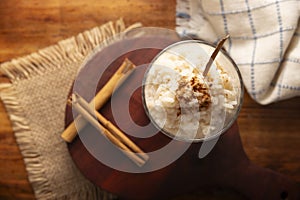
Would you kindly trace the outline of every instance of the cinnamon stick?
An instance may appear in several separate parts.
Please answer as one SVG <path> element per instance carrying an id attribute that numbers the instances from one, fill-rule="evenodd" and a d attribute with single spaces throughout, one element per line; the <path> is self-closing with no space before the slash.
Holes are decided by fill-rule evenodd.
<path id="1" fill-rule="evenodd" d="M 92 100 L 89 104 L 90 106 L 94 106 L 96 110 L 100 109 L 109 99 L 116 88 L 122 84 L 133 71 L 135 69 L 135 65 L 129 60 L 125 59 L 121 66 L 119 68 L 104 86 L 97 94 Z M 72 142 L 75 137 L 76 137 L 77 133 L 78 132 L 85 126 L 87 122 L 86 121 L 82 116 L 78 116 L 64 131 L 61 135 L 62 138 L 67 142 Z"/>
<path id="2" fill-rule="evenodd" d="M 101 114 L 96 110 L 95 109 L 91 109 L 89 105 L 80 95 L 76 94 L 73 95 L 75 95 L 78 102 L 81 106 L 93 116 L 95 116 L 100 122 L 105 127 L 112 133 L 117 137 L 134 152 L 138 154 L 141 158 L 145 160 L 145 161 L 149 159 L 149 156 L 144 152 L 134 143 L 119 129 L 112 123 L 108 120 Z"/>
<path id="3" fill-rule="evenodd" d="M 123 150 L 122 152 L 126 155 L 135 163 L 139 166 L 140 166 L 144 165 L 145 161 L 141 158 L 139 157 L 133 152 L 124 144 L 119 140 L 109 131 L 103 126 L 86 110 L 78 103 L 76 95 L 72 95 L 72 105 L 76 110 L 76 111 L 80 113 L 80 114 L 83 118 L 94 126 L 99 132 L 103 134 L 114 144 L 118 147 Z"/>
<path id="4" fill-rule="evenodd" d="M 211 66 L 217 55 L 221 49 L 226 40 L 231 36 L 227 35 L 219 41 L 216 48 L 215 49 L 210 58 L 203 72 L 203 75 L 205 78 Z"/>

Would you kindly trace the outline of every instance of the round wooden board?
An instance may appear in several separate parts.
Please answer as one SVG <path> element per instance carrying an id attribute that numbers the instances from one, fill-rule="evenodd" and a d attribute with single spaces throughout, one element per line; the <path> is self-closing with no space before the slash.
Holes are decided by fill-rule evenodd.
<path id="1" fill-rule="evenodd" d="M 121 168 L 128 168 L 133 171 L 141 171 L 158 165 L 163 161 L 165 154 L 160 159 L 151 159 L 140 169 L 118 150 L 111 150 L 111 144 L 92 127 L 88 126 L 81 131 L 76 139 L 68 145 L 71 156 L 81 172 L 91 181 L 103 189 L 118 195 L 120 199 L 165 199 L 202 188 L 220 187 L 231 188 L 239 192 L 247 198 L 254 199 L 281 199 L 286 196 L 290 199 L 300 199 L 299 189 L 294 182 L 282 175 L 270 170 L 261 168 L 252 164 L 245 154 L 240 140 L 238 126 L 236 122 L 228 131 L 222 135 L 213 150 L 203 159 L 198 159 L 198 153 L 202 143 L 192 143 L 183 155 L 167 166 L 157 170 L 144 173 L 137 173 L 125 172 L 109 167 L 106 162 L 101 162 L 91 154 L 96 153 L 103 153 L 103 158 L 112 159 L 114 164 Z M 158 131 L 152 137 L 142 129 L 137 129 L 132 125 L 131 121 L 141 126 L 147 126 L 150 122 L 145 113 L 142 103 L 141 88 L 143 77 L 148 65 L 158 52 L 170 44 L 176 42 L 176 38 L 134 38 L 117 42 L 96 53 L 85 65 L 79 74 L 73 89 L 88 101 L 92 99 L 95 94 L 107 81 L 117 69 L 125 58 L 129 58 L 138 68 L 121 87 L 115 92 L 113 100 L 108 103 L 99 111 L 109 120 L 124 129 L 142 137 L 128 136 L 146 152 L 151 152 L 158 150 L 171 143 L 174 151 L 169 152 L 171 157 L 186 147 L 187 143 L 172 140 Z M 71 108 L 67 105 L 66 114 L 66 127 L 73 119 Z M 124 106 L 127 98 L 129 102 L 129 107 Z M 130 117 L 126 114 L 129 109 Z M 150 125 L 151 130 L 156 129 Z M 91 144 L 86 149 L 86 144 Z"/>

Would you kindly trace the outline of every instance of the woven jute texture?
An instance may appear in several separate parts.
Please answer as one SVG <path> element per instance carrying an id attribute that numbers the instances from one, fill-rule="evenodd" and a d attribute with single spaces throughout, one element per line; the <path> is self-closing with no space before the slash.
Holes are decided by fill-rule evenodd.
<path id="1" fill-rule="evenodd" d="M 64 129 L 65 106 L 68 94 L 73 81 L 81 65 L 89 54 L 96 48 L 98 50 L 119 39 L 118 34 L 140 25 L 136 24 L 126 28 L 122 19 L 114 22 L 110 22 L 86 31 L 75 36 L 62 41 L 57 44 L 41 50 L 35 53 L 9 61 L 0 65 L 1 73 L 8 76 L 11 83 L 0 84 L 0 96 L 6 108 L 12 123 L 16 139 L 24 159 L 29 180 L 32 185 L 34 192 L 37 199 L 112 199 L 114 196 L 103 191 L 95 186 L 83 177 L 74 164 L 69 154 L 66 144 L 60 136 Z"/>

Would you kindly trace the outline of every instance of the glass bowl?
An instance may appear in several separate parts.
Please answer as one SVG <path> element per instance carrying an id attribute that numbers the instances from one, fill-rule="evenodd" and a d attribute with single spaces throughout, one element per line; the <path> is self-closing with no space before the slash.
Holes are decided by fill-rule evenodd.
<path id="1" fill-rule="evenodd" d="M 144 76 L 142 91 L 143 106 L 147 115 L 151 121 L 161 132 L 169 137 L 182 141 L 197 142 L 214 138 L 219 136 L 227 130 L 237 118 L 243 101 L 244 92 L 244 88 L 240 72 L 237 66 L 233 60 L 225 51 L 221 50 L 218 54 L 209 71 L 208 75 L 204 77 L 202 73 L 212 53 L 215 49 L 215 46 L 206 42 L 198 40 L 185 40 L 173 44 L 167 47 L 158 54 L 151 62 Z"/>

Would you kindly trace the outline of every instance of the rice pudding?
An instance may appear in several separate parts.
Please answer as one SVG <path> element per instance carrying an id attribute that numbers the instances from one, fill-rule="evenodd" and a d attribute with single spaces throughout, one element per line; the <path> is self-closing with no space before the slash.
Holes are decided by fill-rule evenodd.
<path id="1" fill-rule="evenodd" d="M 240 90 L 234 85 L 236 81 L 217 60 L 212 68 L 209 72 L 206 77 L 203 77 L 203 68 L 209 57 L 208 53 L 200 50 L 200 56 L 191 52 L 193 59 L 188 58 L 192 49 L 186 48 L 187 51 L 173 51 L 172 46 L 156 57 L 147 72 L 144 81 L 143 96 L 146 110 L 152 122 L 165 133 L 173 137 L 184 140 L 191 140 L 207 138 L 220 132 L 229 122 L 236 113 L 240 103 Z M 196 55 L 198 60 L 195 62 Z"/>

